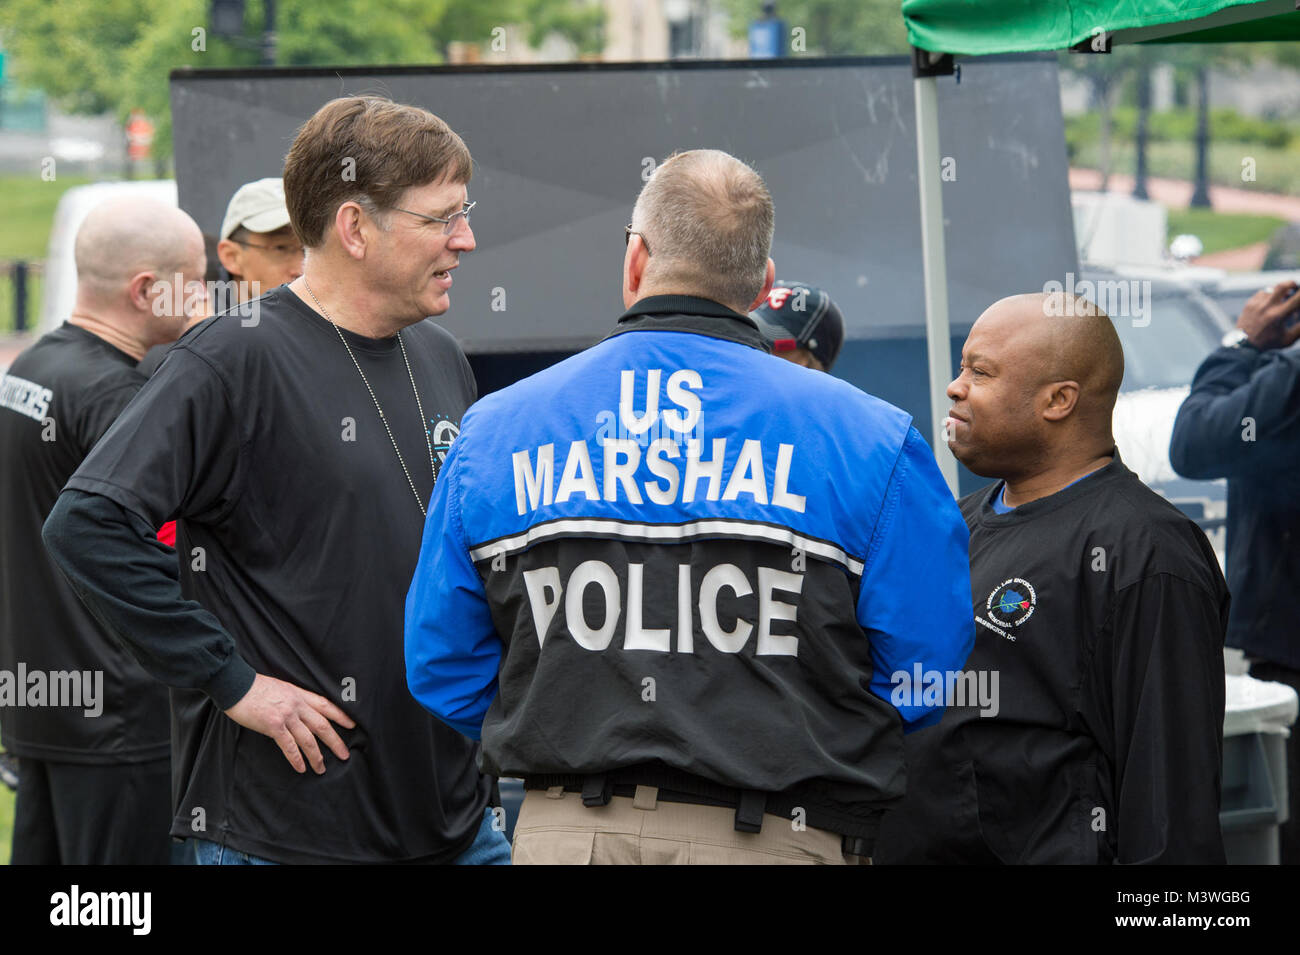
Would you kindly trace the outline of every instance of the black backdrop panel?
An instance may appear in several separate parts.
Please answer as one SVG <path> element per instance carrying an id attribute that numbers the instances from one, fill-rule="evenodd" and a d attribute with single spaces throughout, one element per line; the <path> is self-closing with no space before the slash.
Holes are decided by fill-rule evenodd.
<path id="1" fill-rule="evenodd" d="M 479 246 L 456 271 L 451 310 L 439 319 L 473 354 L 569 352 L 601 338 L 621 311 L 622 231 L 646 171 L 675 149 L 718 147 L 749 161 L 766 179 L 775 199 L 777 228 L 773 254 L 779 276 L 826 286 L 847 316 L 850 339 L 878 341 L 922 336 L 924 323 L 912 79 L 906 62 L 893 58 L 752 63 L 689 63 L 507 68 L 175 72 L 171 82 L 180 203 L 209 234 L 217 232 L 229 197 L 242 182 L 278 174 L 297 127 L 329 98 L 373 91 L 435 111 L 463 136 L 475 158 L 473 226 Z M 976 60 L 963 65 L 960 82 L 939 80 L 942 148 L 950 180 L 943 184 L 953 330 L 963 330 L 993 299 L 1036 288 L 1076 266 L 1055 60 L 1051 56 Z"/>

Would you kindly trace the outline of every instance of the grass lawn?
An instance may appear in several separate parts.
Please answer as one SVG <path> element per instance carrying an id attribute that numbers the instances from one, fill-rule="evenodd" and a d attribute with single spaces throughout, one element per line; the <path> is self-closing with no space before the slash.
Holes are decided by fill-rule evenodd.
<path id="1" fill-rule="evenodd" d="M 1295 144 L 1286 148 L 1267 147 L 1251 143 L 1211 142 L 1209 157 L 1209 177 L 1212 184 L 1229 186 L 1253 191 L 1300 195 L 1300 148 Z M 1148 174 L 1158 177 L 1192 180 L 1195 174 L 1195 149 L 1191 142 L 1154 142 L 1147 145 Z M 1111 145 L 1111 171 L 1132 174 L 1135 168 L 1135 151 L 1132 142 L 1117 142 Z M 1074 166 L 1094 169 L 1099 168 L 1097 144 L 1082 145 L 1070 162 Z"/>
<path id="2" fill-rule="evenodd" d="M 0 333 L 12 331 L 14 322 L 12 281 L 6 263 L 10 260 L 43 260 L 46 255 L 54 211 L 61 196 L 69 188 L 89 182 L 87 178 L 59 176 L 53 183 L 42 180 L 39 175 L 0 176 Z M 28 322 L 34 325 L 40 309 L 40 280 L 35 278 L 29 286 Z"/>
<path id="3" fill-rule="evenodd" d="M 1200 208 L 1194 209 L 1168 209 L 1168 240 L 1180 234 L 1189 233 L 1197 236 L 1203 242 L 1205 254 L 1238 248 L 1269 239 L 1276 229 L 1286 224 L 1284 220 L 1276 217 L 1244 214 L 1224 214 Z"/>
<path id="4" fill-rule="evenodd" d="M 86 178 L 60 176 L 54 182 L 46 182 L 37 175 L 11 176 L 0 176 L 0 260 L 17 259 L 43 259 L 46 253 L 54 210 L 60 197 L 69 188 L 89 182 Z"/>
<path id="5" fill-rule="evenodd" d="M 9 861 L 11 846 L 14 805 L 14 793 L 0 783 L 0 864 L 7 865 Z"/>

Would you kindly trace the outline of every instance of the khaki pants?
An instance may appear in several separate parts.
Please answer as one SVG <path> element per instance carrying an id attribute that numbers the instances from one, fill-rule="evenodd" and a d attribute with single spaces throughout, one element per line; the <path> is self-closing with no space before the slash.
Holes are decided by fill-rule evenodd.
<path id="1" fill-rule="evenodd" d="M 635 798 L 613 796 L 608 806 L 584 807 L 580 792 L 528 790 L 514 832 L 512 863 L 516 865 L 539 864 L 869 864 L 871 860 L 843 854 L 839 834 L 812 828 L 797 832 L 789 820 L 765 814 L 761 833 L 738 832 L 734 828 L 734 809 L 659 801 L 654 787 L 638 787 Z"/>

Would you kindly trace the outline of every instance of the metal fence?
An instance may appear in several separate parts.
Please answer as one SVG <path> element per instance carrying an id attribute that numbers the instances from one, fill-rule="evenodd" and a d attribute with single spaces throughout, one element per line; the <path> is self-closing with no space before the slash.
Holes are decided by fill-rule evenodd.
<path id="1" fill-rule="evenodd" d="M 0 262 L 0 334 L 33 330 L 37 324 L 44 281 L 44 263 L 39 261 L 10 260 Z"/>

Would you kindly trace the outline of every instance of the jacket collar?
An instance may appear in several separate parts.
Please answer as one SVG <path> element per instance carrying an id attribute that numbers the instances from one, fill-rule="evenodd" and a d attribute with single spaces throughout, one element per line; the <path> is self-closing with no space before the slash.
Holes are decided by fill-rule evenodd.
<path id="1" fill-rule="evenodd" d="M 635 303 L 620 318 L 616 327 L 606 338 L 632 331 L 671 331 L 692 333 L 745 345 L 770 353 L 770 345 L 752 318 L 711 300 L 689 295 L 666 294 L 649 296 Z"/>

